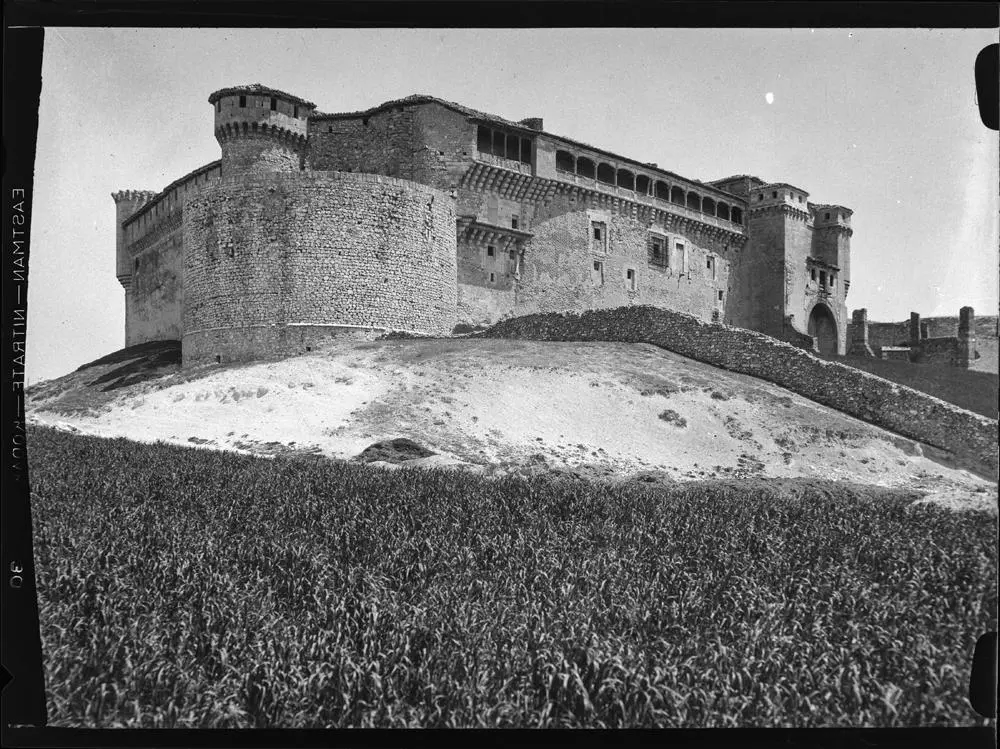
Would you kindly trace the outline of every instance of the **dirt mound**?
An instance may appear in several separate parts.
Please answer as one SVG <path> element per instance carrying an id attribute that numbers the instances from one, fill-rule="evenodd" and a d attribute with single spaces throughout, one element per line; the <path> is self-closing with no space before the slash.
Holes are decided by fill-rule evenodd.
<path id="1" fill-rule="evenodd" d="M 646 344 L 564 343 L 457 338 L 335 342 L 329 349 L 283 360 L 180 370 L 167 363 L 157 376 L 147 365 L 169 357 L 169 348 L 128 351 L 32 390 L 27 399 L 27 420 L 83 433 L 272 455 L 292 453 L 392 467 L 454 468 L 496 477 L 555 473 L 589 481 L 637 481 L 652 485 L 714 478 L 732 480 L 807 478 L 906 487 L 961 503 L 995 503 L 996 486 L 948 464 L 947 456 L 761 380 L 711 367 Z M 144 382 L 105 390 L 110 384 L 145 373 Z"/>

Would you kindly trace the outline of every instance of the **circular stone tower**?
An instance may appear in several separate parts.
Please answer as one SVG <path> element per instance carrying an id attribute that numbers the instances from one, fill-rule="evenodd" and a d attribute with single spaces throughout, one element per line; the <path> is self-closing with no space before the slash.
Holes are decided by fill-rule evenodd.
<path id="1" fill-rule="evenodd" d="M 220 89 L 211 94 L 208 100 L 214 107 L 215 135 L 222 148 L 222 176 L 227 177 L 242 173 L 289 172 L 301 170 L 306 148 L 308 119 L 315 109 L 315 104 L 290 94 L 257 84 Z"/>

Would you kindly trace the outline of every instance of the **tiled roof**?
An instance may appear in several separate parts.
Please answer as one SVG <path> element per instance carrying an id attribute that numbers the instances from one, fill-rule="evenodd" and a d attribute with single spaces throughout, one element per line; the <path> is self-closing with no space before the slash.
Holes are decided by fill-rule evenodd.
<path id="1" fill-rule="evenodd" d="M 661 167 L 652 167 L 649 163 L 621 155 L 595 146 L 544 130 L 539 131 L 520 123 L 433 96 L 424 94 L 415 94 L 399 99 L 391 100 L 363 111 L 339 113 L 329 113 L 313 112 L 309 119 L 314 120 L 349 118 L 369 116 L 392 107 L 435 103 L 473 119 L 496 123 L 506 127 L 536 134 L 540 133 L 561 142 L 593 151 L 623 162 L 627 162 L 644 171 L 651 171 L 660 175 L 665 175 L 694 184 L 699 184 L 711 191 L 741 200 L 741 196 L 734 196 L 716 187 L 711 183 L 702 183 L 698 180 L 682 176 Z"/>
<path id="2" fill-rule="evenodd" d="M 435 103 L 469 117 L 496 122 L 511 127 L 529 130 L 526 126 L 495 115 L 476 110 L 463 105 L 426 94 L 415 94 L 399 99 L 391 100 L 365 110 L 352 112 L 338 113 L 313 113 L 310 119 L 324 119 L 351 118 L 370 115 L 395 106 L 402 106 Z"/>
<path id="3" fill-rule="evenodd" d="M 210 104 L 214 104 L 220 98 L 224 96 L 245 94 L 258 95 L 271 95 L 282 98 L 307 107 L 314 108 L 315 104 L 292 94 L 273 88 L 265 86 L 259 83 L 230 87 L 218 90 L 214 92 L 210 95 L 208 100 Z"/>

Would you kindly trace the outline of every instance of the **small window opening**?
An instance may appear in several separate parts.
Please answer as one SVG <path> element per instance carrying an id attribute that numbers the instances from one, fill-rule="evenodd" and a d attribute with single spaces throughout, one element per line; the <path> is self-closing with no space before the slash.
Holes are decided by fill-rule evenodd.
<path id="1" fill-rule="evenodd" d="M 295 105 L 293 109 L 293 116 L 296 118 L 300 117 L 299 116 L 299 106 Z"/>
<path id="2" fill-rule="evenodd" d="M 514 260 L 516 260 L 516 251 L 512 250 L 510 251 L 509 252 L 509 259 L 513 261 Z"/>
<path id="3" fill-rule="evenodd" d="M 492 141 L 492 134 L 489 128 L 479 125 L 477 131 L 477 150 L 483 153 L 488 153 L 491 151 Z"/>
<path id="4" fill-rule="evenodd" d="M 530 165 L 531 163 L 531 157 L 532 141 L 528 138 L 521 138 L 520 162 Z"/>
<path id="5" fill-rule="evenodd" d="M 724 296 L 724 292 L 721 290 L 719 290 L 718 293 L 718 301 L 723 301 Z"/>
<path id="6" fill-rule="evenodd" d="M 669 266 L 669 257 L 666 251 L 666 241 L 660 237 L 653 236 L 650 240 L 650 261 L 655 264 L 665 266 Z"/>
<path id="7" fill-rule="evenodd" d="M 246 96 L 242 94 L 239 98 L 239 107 L 244 108 L 246 107 Z"/>
<path id="8" fill-rule="evenodd" d="M 215 357 L 216 363 L 221 363 L 221 355 L 216 355 Z"/>
<path id="9" fill-rule="evenodd" d="M 602 226 L 599 224 L 593 224 L 593 238 L 596 240 L 603 240 L 602 230 Z"/>
<path id="10" fill-rule="evenodd" d="M 777 198 L 778 196 L 778 195 L 777 191 L 773 191 L 772 196 L 772 198 Z"/>
<path id="11" fill-rule="evenodd" d="M 706 267 L 707 269 L 711 269 L 712 267 L 712 259 L 708 257 Z"/>
<path id="12" fill-rule="evenodd" d="M 826 278 L 826 272 L 824 271 L 820 271 L 820 286 L 822 287 L 826 287 L 827 282 Z"/>
<path id="13" fill-rule="evenodd" d="M 328 127 L 328 133 L 333 133 L 333 126 L 331 125 L 329 126 Z"/>
<path id="14" fill-rule="evenodd" d="M 221 99 L 220 99 L 216 101 L 216 112 L 221 112 Z"/>
<path id="15" fill-rule="evenodd" d="M 634 269 L 627 269 L 626 273 L 626 277 L 628 285 L 630 291 L 636 291 L 636 275 Z"/>
<path id="16" fill-rule="evenodd" d="M 136 270 L 136 272 L 139 268 L 139 262 L 140 264 L 139 258 L 136 258 L 134 261 L 134 270 Z"/>
<path id="17" fill-rule="evenodd" d="M 511 220 L 511 228 L 516 229 L 518 229 L 518 223 L 519 225 L 518 217 L 512 217 Z"/>
<path id="18" fill-rule="evenodd" d="M 830 219 L 830 213 L 828 212 L 826 213 L 825 214 L 825 219 Z"/>
<path id="19" fill-rule="evenodd" d="M 495 281 L 495 273 L 491 272 L 489 276 L 489 279 L 490 283 L 494 283 Z"/>
<path id="20" fill-rule="evenodd" d="M 272 111 L 276 111 L 277 109 L 277 100 L 275 97 L 271 97 L 270 100 L 270 110 Z"/>
<path id="21" fill-rule="evenodd" d="M 487 249 L 487 257 L 495 257 L 495 247 L 493 246 L 488 246 Z"/>
<path id="22" fill-rule="evenodd" d="M 815 282 L 816 280 L 816 271 L 815 269 L 811 269 L 810 273 L 811 281 Z"/>
<path id="23" fill-rule="evenodd" d="M 596 287 L 604 284 L 603 267 L 603 263 L 599 261 L 593 261 L 592 281 Z"/>
<path id="24" fill-rule="evenodd" d="M 512 135 L 506 138 L 506 158 L 513 160 L 519 160 L 520 154 L 520 138 Z"/>

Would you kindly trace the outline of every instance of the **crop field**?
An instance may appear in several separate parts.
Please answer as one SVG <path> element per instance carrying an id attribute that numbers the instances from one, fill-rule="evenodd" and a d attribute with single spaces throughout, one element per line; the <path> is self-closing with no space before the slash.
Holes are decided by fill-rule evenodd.
<path id="1" fill-rule="evenodd" d="M 454 470 L 384 470 L 362 465 L 293 457 L 266 459 L 230 453 L 84 437 L 32 426 L 28 438 L 37 577 L 50 725 L 120 727 L 571 726 L 575 727 L 838 726 L 983 725 L 966 700 L 971 657 L 978 635 L 996 627 L 996 517 L 985 512 L 950 512 L 898 491 L 813 481 L 690 482 L 666 489 L 630 484 L 590 484 L 546 477 L 487 480 Z"/>

